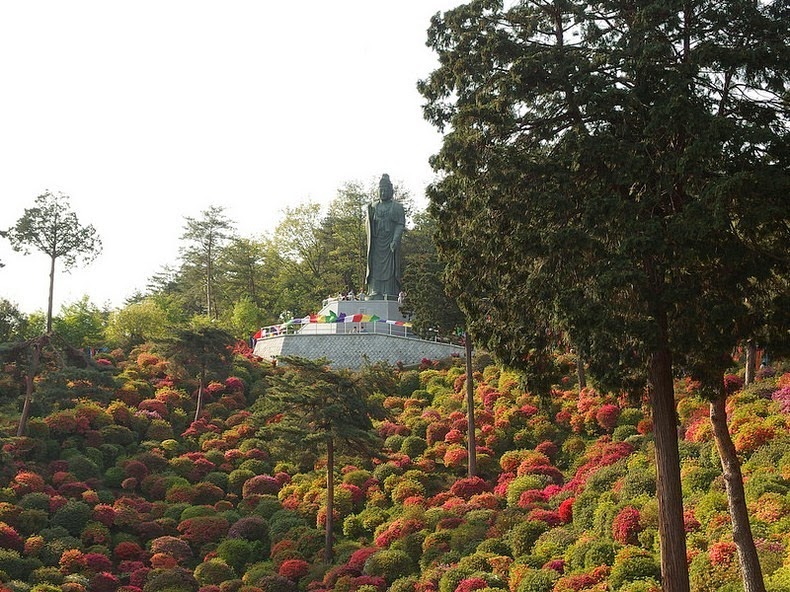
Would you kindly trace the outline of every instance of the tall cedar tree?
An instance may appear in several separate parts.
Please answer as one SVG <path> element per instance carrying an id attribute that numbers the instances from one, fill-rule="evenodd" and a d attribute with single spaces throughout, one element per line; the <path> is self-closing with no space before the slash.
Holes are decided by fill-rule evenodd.
<path id="1" fill-rule="evenodd" d="M 235 233 L 234 223 L 224 215 L 224 208 L 217 206 L 211 206 L 206 210 L 202 212 L 200 218 L 185 217 L 186 224 L 181 239 L 187 243 L 181 250 L 183 266 L 190 269 L 199 270 L 203 290 L 205 298 L 205 308 L 206 316 L 213 319 L 219 318 L 216 303 L 217 297 L 214 293 L 217 272 L 216 267 L 225 244 Z"/>
<path id="2" fill-rule="evenodd" d="M 374 411 L 367 406 L 367 386 L 370 382 L 346 370 L 334 371 L 327 366 L 327 359 L 311 360 L 287 356 L 280 359 L 285 369 L 282 375 L 273 377 L 270 389 L 256 404 L 256 414 L 265 420 L 259 436 L 283 441 L 294 450 L 311 450 L 318 454 L 326 451 L 326 518 L 324 560 L 330 564 L 333 557 L 335 451 L 346 450 L 356 454 L 375 455 L 377 441 L 372 429 L 371 415 Z"/>
<path id="3" fill-rule="evenodd" d="M 87 264 L 101 253 L 102 244 L 95 229 L 92 225 L 81 226 L 76 214 L 70 210 L 69 197 L 59 192 L 55 194 L 47 191 L 35 199 L 34 207 L 25 209 L 22 217 L 6 233 L 13 249 L 28 254 L 34 249 L 46 254 L 50 259 L 50 276 L 46 326 L 46 333 L 52 332 L 53 296 L 56 261 L 60 260 L 64 270 L 68 271 L 80 262 Z"/>
<path id="4" fill-rule="evenodd" d="M 703 353 L 719 367 L 739 333 L 736 325 L 751 292 L 773 273 L 786 277 L 788 255 L 779 249 L 787 235 L 788 151 L 787 132 L 788 4 L 783 2 L 689 0 L 632 2 L 522 1 L 477 0 L 433 18 L 428 43 L 439 55 L 440 67 L 418 86 L 426 99 L 425 116 L 446 133 L 440 153 L 431 162 L 442 178 L 430 188 L 431 211 L 439 223 L 438 237 L 453 289 L 476 334 L 508 364 L 534 369 L 547 361 L 547 351 L 564 338 L 583 345 L 593 370 L 597 358 L 626 373 L 642 366 L 646 371 L 654 423 L 663 589 L 669 592 L 689 590 L 673 389 L 673 359 L 678 366 L 697 355 L 701 339 L 715 340 Z M 739 554 L 746 590 L 762 590 L 762 578 L 739 543 Z"/>
<path id="5" fill-rule="evenodd" d="M 198 380 L 198 387 L 194 420 L 198 420 L 203 410 L 205 389 L 211 379 L 226 379 L 232 370 L 233 360 L 233 355 L 232 351 L 236 341 L 228 332 L 218 328 L 208 326 L 196 328 L 178 329 L 172 335 L 158 343 L 158 348 L 166 358 L 187 375 Z"/>

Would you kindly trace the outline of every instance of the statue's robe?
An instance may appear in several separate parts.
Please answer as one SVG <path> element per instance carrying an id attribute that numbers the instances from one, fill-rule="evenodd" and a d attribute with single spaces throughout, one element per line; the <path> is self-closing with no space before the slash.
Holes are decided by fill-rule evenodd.
<path id="1" fill-rule="evenodd" d="M 391 298 L 396 298 L 401 289 L 400 241 L 405 225 L 405 212 L 402 204 L 393 200 L 379 200 L 367 206 L 366 224 L 367 240 L 367 266 L 366 283 L 368 287 L 368 296 L 376 299 Z M 395 249 L 391 249 L 394 243 Z"/>

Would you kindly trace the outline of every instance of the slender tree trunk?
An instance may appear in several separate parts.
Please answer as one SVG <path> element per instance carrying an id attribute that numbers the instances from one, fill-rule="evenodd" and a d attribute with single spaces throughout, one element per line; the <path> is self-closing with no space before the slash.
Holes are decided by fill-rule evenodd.
<path id="1" fill-rule="evenodd" d="M 325 545 L 324 554 L 324 560 L 326 564 L 330 564 L 333 559 L 333 538 L 334 520 L 333 516 L 334 504 L 334 445 L 332 437 L 330 436 L 327 443 L 327 465 L 326 482 L 327 488 L 326 511 Z"/>
<path id="2" fill-rule="evenodd" d="M 211 288 L 211 279 L 212 273 L 211 254 L 209 250 L 209 254 L 207 260 L 206 285 L 206 293 L 207 315 L 208 318 L 212 318 L 212 308 L 211 303 L 212 299 Z"/>
<path id="3" fill-rule="evenodd" d="M 46 321 L 46 332 L 47 334 L 51 333 L 52 329 L 53 304 L 54 286 L 54 281 L 56 257 L 52 256 L 51 259 L 50 276 L 48 300 L 47 316 Z"/>
<path id="4" fill-rule="evenodd" d="M 193 421 L 197 421 L 202 411 L 203 404 L 204 390 L 204 384 L 205 382 L 204 375 L 202 374 L 199 381 L 199 387 L 197 396 L 196 401 L 196 408 L 195 415 Z"/>
<path id="5" fill-rule="evenodd" d="M 726 394 L 722 391 L 719 396 L 710 403 L 710 417 L 716 444 L 722 467 L 733 530 L 733 540 L 737 548 L 742 580 L 745 592 L 765 592 L 763 576 L 750 526 L 743 485 L 743 479 L 736 451 L 728 429 L 726 414 Z"/>
<path id="6" fill-rule="evenodd" d="M 686 552 L 686 542 L 683 518 L 683 508 L 677 436 L 677 423 L 673 384 L 671 355 L 668 349 L 664 348 L 653 353 L 649 363 L 650 395 L 654 428 L 656 465 L 657 469 L 657 492 L 659 515 L 659 532 L 661 557 L 662 591 L 667 592 L 689 592 L 690 588 Z"/>
<path id="7" fill-rule="evenodd" d="M 752 339 L 746 340 L 745 349 L 745 374 L 744 385 L 749 385 L 753 383 L 755 379 L 756 368 L 757 348 L 755 343 Z"/>
<path id="8" fill-rule="evenodd" d="M 586 377 L 584 365 L 584 360 L 581 354 L 579 353 L 576 360 L 577 366 L 577 377 L 579 386 L 579 390 L 586 388 Z"/>
<path id="9" fill-rule="evenodd" d="M 474 410 L 474 384 L 472 368 L 472 344 L 470 335 L 466 331 L 465 336 L 466 370 L 466 392 L 467 414 L 468 467 L 468 478 L 475 477 L 477 473 L 476 464 L 476 437 L 475 430 L 476 428 Z"/>
<path id="10" fill-rule="evenodd" d="M 16 433 L 17 437 L 23 436 L 26 430 L 29 417 L 31 404 L 34 390 L 34 379 L 38 371 L 38 367 L 40 362 L 40 357 L 42 342 L 40 339 L 32 344 L 32 356 L 31 363 L 25 378 L 26 391 L 21 415 Z"/>

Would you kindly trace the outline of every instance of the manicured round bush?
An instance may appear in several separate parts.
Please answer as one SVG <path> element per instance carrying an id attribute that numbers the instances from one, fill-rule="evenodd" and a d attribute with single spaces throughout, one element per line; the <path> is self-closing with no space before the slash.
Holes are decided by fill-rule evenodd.
<path id="1" fill-rule="evenodd" d="M 201 586 L 210 585 L 218 585 L 227 580 L 234 579 L 237 575 L 232 567 L 220 558 L 214 558 L 200 564 L 195 568 L 194 573 L 195 578 Z"/>
<path id="2" fill-rule="evenodd" d="M 391 549 L 387 549 L 378 552 L 368 558 L 365 564 L 363 572 L 366 575 L 383 577 L 387 582 L 392 582 L 400 577 L 407 575 L 413 572 L 415 567 L 410 557 L 405 551 Z"/>
<path id="3" fill-rule="evenodd" d="M 72 535 L 78 536 L 82 530 L 91 518 L 93 511 L 90 506 L 80 501 L 70 500 L 53 514 L 51 521 L 51 526 L 60 526 L 64 528 Z"/>
<path id="4" fill-rule="evenodd" d="M 177 537 L 171 536 L 162 536 L 151 541 L 150 550 L 152 554 L 164 553 L 173 557 L 180 562 L 192 558 L 193 554 L 190 545 L 185 541 Z"/>
<path id="5" fill-rule="evenodd" d="M 615 559 L 609 579 L 609 583 L 613 589 L 617 589 L 629 582 L 649 579 L 660 580 L 660 566 L 652 555 L 640 549 L 633 547 L 626 547 L 618 553 Z"/>
<path id="6" fill-rule="evenodd" d="M 529 520 L 520 523 L 512 528 L 507 537 L 514 558 L 522 557 L 530 553 L 533 546 L 541 534 L 549 529 L 548 525 L 542 521 L 533 521 Z"/>
<path id="7" fill-rule="evenodd" d="M 292 581 L 297 582 L 302 578 L 307 575 L 310 569 L 310 564 L 306 561 L 302 559 L 288 559 L 281 563 L 278 570 L 278 574 Z"/>
<path id="8" fill-rule="evenodd" d="M 143 588 L 143 592 L 196 592 L 199 588 L 199 584 L 193 575 L 191 571 L 180 567 L 174 567 L 165 569 L 154 569 L 148 573 L 145 584 Z"/>
<path id="9" fill-rule="evenodd" d="M 0 570 L 6 573 L 9 578 L 15 580 L 28 581 L 30 577 L 31 572 L 42 566 L 42 562 L 37 558 L 29 557 L 22 557 L 18 551 L 7 549 L 0 549 Z"/>
<path id="10" fill-rule="evenodd" d="M 263 576 L 253 584 L 263 592 L 297 592 L 298 588 L 296 583 L 285 577 L 276 574 Z"/>
<path id="11" fill-rule="evenodd" d="M 640 515 L 639 510 L 631 506 L 627 506 L 619 511 L 614 518 L 612 525 L 612 537 L 615 541 L 625 545 L 627 544 L 634 545 L 638 544 L 638 535 L 643 528 L 640 522 Z"/>
<path id="12" fill-rule="evenodd" d="M 246 498 L 255 495 L 277 495 L 282 485 L 273 477 L 269 475 L 257 475 L 247 480 L 243 485 L 242 490 L 242 495 Z"/>
<path id="13" fill-rule="evenodd" d="M 252 559 L 253 553 L 253 546 L 249 541 L 239 538 L 229 538 L 224 540 L 217 546 L 216 553 L 217 557 L 223 560 L 235 570 L 238 574 L 242 574 L 244 570 L 244 566 Z"/>
<path id="14" fill-rule="evenodd" d="M 405 438 L 404 438 L 399 451 L 413 459 L 421 455 L 427 448 L 427 443 L 425 439 L 415 435 L 411 435 Z"/>
<path id="15" fill-rule="evenodd" d="M 518 507 L 518 503 L 521 495 L 524 491 L 536 489 L 542 489 L 548 484 L 549 480 L 546 476 L 540 475 L 529 474 L 514 478 L 507 487 L 507 495 L 506 495 L 508 507 Z"/>

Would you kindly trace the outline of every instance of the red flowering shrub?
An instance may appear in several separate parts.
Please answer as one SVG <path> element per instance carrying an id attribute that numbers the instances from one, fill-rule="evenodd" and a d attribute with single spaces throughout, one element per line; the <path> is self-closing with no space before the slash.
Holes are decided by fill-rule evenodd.
<path id="1" fill-rule="evenodd" d="M 137 543 L 130 541 L 123 541 L 117 544 L 113 550 L 113 554 L 117 560 L 123 561 L 124 560 L 138 560 L 145 555 L 144 550 Z"/>
<path id="2" fill-rule="evenodd" d="M 450 487 L 450 493 L 455 496 L 468 500 L 474 495 L 480 494 L 491 490 L 490 486 L 485 480 L 478 476 L 475 477 L 459 479 Z"/>
<path id="3" fill-rule="evenodd" d="M 274 477 L 267 475 L 257 475 L 244 482 L 242 489 L 242 496 L 245 498 L 255 495 L 276 495 L 279 493 L 281 486 L 280 482 Z"/>
<path id="4" fill-rule="evenodd" d="M 553 592 L 579 592 L 583 590 L 590 590 L 609 589 L 594 587 L 598 584 L 605 581 L 611 570 L 610 566 L 604 565 L 595 568 L 588 572 L 582 573 L 575 573 L 561 577 L 554 585 Z"/>
<path id="5" fill-rule="evenodd" d="M 192 558 L 193 554 L 189 544 L 177 537 L 171 536 L 162 536 L 151 541 L 151 552 L 154 554 L 163 553 L 175 558 L 179 562 Z"/>
<path id="6" fill-rule="evenodd" d="M 291 580 L 296 582 L 307 574 L 310 568 L 310 564 L 306 561 L 302 559 L 289 559 L 281 563 L 278 570 L 278 574 Z"/>
<path id="7" fill-rule="evenodd" d="M 435 423 L 430 423 L 426 429 L 426 441 L 429 447 L 437 442 L 444 441 L 444 439 L 450 430 L 449 426 L 444 423 L 437 422 Z"/>
<path id="8" fill-rule="evenodd" d="M 611 404 L 604 404 L 597 410 L 595 417 L 598 424 L 601 428 L 608 432 L 612 431 L 616 425 L 620 413 L 620 409 L 618 406 Z"/>
<path id="9" fill-rule="evenodd" d="M 615 517 L 612 524 L 612 535 L 614 540 L 625 545 L 634 545 L 638 544 L 638 535 L 642 528 L 640 521 L 640 514 L 638 509 L 629 506 L 622 509 Z"/>
<path id="10" fill-rule="evenodd" d="M 449 444 L 461 444 L 464 440 L 464 434 L 458 429 L 453 428 L 448 431 L 444 437 L 444 441 Z"/>
<path id="11" fill-rule="evenodd" d="M 532 521 L 540 521 L 545 523 L 551 528 L 562 525 L 564 522 L 557 512 L 540 508 L 533 508 L 528 515 L 528 519 Z"/>
<path id="12" fill-rule="evenodd" d="M 697 529 L 701 526 L 700 522 L 697 520 L 692 509 L 688 509 L 684 511 L 684 528 L 685 532 L 691 532 Z"/>
<path id="13" fill-rule="evenodd" d="M 542 490 L 534 489 L 530 489 L 522 492 L 519 497 L 518 502 L 518 507 L 525 509 L 531 509 L 545 505 L 549 498 L 544 494 Z"/>
<path id="14" fill-rule="evenodd" d="M 711 563 L 716 566 L 727 566 L 731 564 L 735 555 L 737 549 L 735 544 L 730 541 L 722 541 L 713 544 L 709 547 L 708 552 Z"/>
<path id="15" fill-rule="evenodd" d="M 194 518 L 190 518 L 181 522 L 177 528 L 182 535 L 183 539 L 197 547 L 208 542 L 217 542 L 227 534 L 230 525 L 226 519 L 220 516 L 199 516 Z"/>
<path id="16" fill-rule="evenodd" d="M 93 592 L 115 592 L 120 585 L 120 579 L 108 571 L 97 573 L 90 579 L 89 589 Z"/>
<path id="17" fill-rule="evenodd" d="M 571 497 L 564 500 L 560 504 L 558 508 L 558 514 L 562 521 L 567 524 L 572 522 L 573 516 L 573 511 L 572 509 L 575 498 Z"/>
<path id="18" fill-rule="evenodd" d="M 402 519 L 397 519 L 390 523 L 381 533 L 376 536 L 374 543 L 378 548 L 389 547 L 395 541 L 420 530 L 424 527 L 424 522 L 415 518 L 404 518 Z"/>
<path id="19" fill-rule="evenodd" d="M 60 572 L 66 574 L 77 573 L 83 570 L 86 566 L 85 556 L 83 552 L 78 549 L 66 549 L 61 555 L 59 562 Z"/>
<path id="20" fill-rule="evenodd" d="M 444 463 L 447 468 L 457 468 L 465 465 L 467 458 L 467 451 L 465 448 L 458 445 L 453 445 L 444 453 Z"/>
<path id="21" fill-rule="evenodd" d="M 365 547 L 353 552 L 346 564 L 348 568 L 356 572 L 361 573 L 368 558 L 379 551 L 379 549 L 372 547 Z"/>
<path id="22" fill-rule="evenodd" d="M 556 456 L 559 451 L 558 446 L 551 441 L 547 440 L 540 443 L 535 447 L 535 451 L 545 455 L 548 459 L 553 460 Z"/>
<path id="23" fill-rule="evenodd" d="M 480 590 L 488 587 L 488 583 L 485 579 L 478 577 L 469 577 L 471 578 L 466 578 L 460 581 L 456 587 L 454 592 L 472 592 L 476 590 Z"/>
<path id="24" fill-rule="evenodd" d="M 137 406 L 138 409 L 144 411 L 150 411 L 156 413 L 159 417 L 164 419 L 168 417 L 168 409 L 166 404 L 164 401 L 157 399 L 144 399 Z"/>
<path id="25" fill-rule="evenodd" d="M 21 553 L 24 551 L 24 542 L 21 537 L 15 529 L 9 525 L 3 522 L 0 522 L 0 548 L 8 549 L 12 549 Z"/>
<path id="26" fill-rule="evenodd" d="M 44 490 L 46 484 L 44 480 L 39 474 L 30 471 L 23 470 L 19 471 L 10 485 L 15 494 L 19 497 L 28 493 L 35 492 L 40 492 Z"/>
<path id="27" fill-rule="evenodd" d="M 232 376 L 225 379 L 225 388 L 229 391 L 243 391 L 245 387 L 244 382 L 239 377 Z"/>

